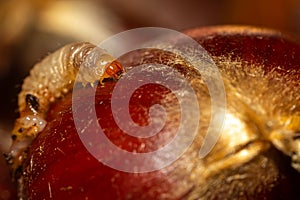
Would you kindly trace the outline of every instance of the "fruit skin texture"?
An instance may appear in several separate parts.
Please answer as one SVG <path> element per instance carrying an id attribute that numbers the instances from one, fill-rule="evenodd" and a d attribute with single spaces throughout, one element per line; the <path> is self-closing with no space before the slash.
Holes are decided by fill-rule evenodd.
<path id="1" fill-rule="evenodd" d="M 300 183 L 300 176 L 290 165 L 290 159 L 274 147 L 270 141 L 262 141 L 264 148 L 249 161 L 234 164 L 205 176 L 197 168 L 208 168 L 216 164 L 214 152 L 202 162 L 197 159 L 198 144 L 194 144 L 181 158 L 165 169 L 143 174 L 134 174 L 117 171 L 97 161 L 83 146 L 76 132 L 74 125 L 71 106 L 72 96 L 68 94 L 52 106 L 47 117 L 48 124 L 44 131 L 39 134 L 28 150 L 28 156 L 23 166 L 23 196 L 28 199 L 127 199 L 196 199 L 200 197 L 206 199 L 291 199 L 300 196 L 297 188 Z M 224 77 L 227 95 L 231 94 L 231 81 L 237 84 L 245 84 L 242 80 L 248 80 L 251 68 L 255 70 L 260 66 L 261 77 L 255 73 L 255 77 L 262 78 L 272 72 L 287 78 L 285 87 L 298 91 L 299 85 L 295 84 L 299 80 L 300 46 L 292 41 L 275 32 L 246 27 L 215 27 L 187 31 L 187 34 L 195 38 L 212 56 Z M 98 87 L 95 100 L 95 106 L 100 124 L 107 130 L 106 134 L 114 143 L 130 151 L 134 150 L 144 152 L 155 150 L 175 135 L 172 130 L 178 126 L 178 119 L 171 115 L 159 136 L 147 140 L 138 140 L 126 135 L 118 129 L 112 118 L 110 107 L 110 97 L 115 83 L 108 82 Z M 176 100 L 168 89 L 155 85 L 147 85 L 136 92 L 131 102 L 132 118 L 141 125 L 148 125 L 147 116 L 149 107 L 157 102 L 168 106 L 176 104 Z M 155 51 L 148 52 L 138 51 L 123 57 L 119 60 L 125 67 L 132 66 L 147 62 L 161 62 L 158 58 L 160 54 Z M 231 63 L 241 62 L 251 64 L 247 69 L 241 68 L 246 76 L 234 79 L 233 75 L 242 76 L 229 68 L 236 65 L 224 65 L 225 61 Z M 276 103 L 280 97 L 285 103 L 273 108 L 285 115 L 290 114 L 285 107 L 295 100 L 280 96 L 270 103 Z M 178 69 L 190 80 L 200 77 L 184 65 L 177 64 L 173 66 Z M 82 88 L 81 109 L 88 109 L 84 97 L 93 94 L 93 90 L 89 88 Z M 252 99 L 251 92 L 258 90 L 259 82 L 252 81 L 254 90 L 245 91 L 244 95 Z M 233 111 L 235 106 L 234 97 L 228 96 L 228 109 Z M 215 148 L 218 149 L 218 144 L 225 152 L 229 151 L 224 142 L 220 141 Z M 252 98 L 254 103 L 266 103 L 259 98 Z M 95 125 L 87 125 L 87 132 L 95 129 Z M 266 98 L 276 94 L 270 86 L 271 95 L 262 96 Z M 293 114 L 299 112 L 299 103 L 294 110 Z M 163 62 L 170 59 L 169 55 L 162 58 Z M 199 92 L 205 93 L 205 89 L 199 88 Z M 272 79 L 263 79 L 263 83 Z M 98 153 L 108 153 L 103 150 Z M 274 80 L 279 77 L 273 76 Z M 242 108 L 240 113 L 244 114 Z M 242 85 L 242 89 L 247 85 Z"/>
<path id="2" fill-rule="evenodd" d="M 154 198 L 164 193 L 168 194 L 172 184 L 166 175 L 160 172 L 141 174 L 133 174 L 118 171 L 104 165 L 95 159 L 85 148 L 82 144 L 76 132 L 70 107 L 71 101 L 71 95 L 67 95 L 59 104 L 54 105 L 48 116 L 48 127 L 41 134 L 38 138 L 39 142 L 34 142 L 30 149 L 31 160 L 32 166 L 26 166 L 24 191 L 29 191 L 27 198 L 47 198 L 54 197 L 59 199 L 64 198 L 84 199 L 85 197 L 93 199 L 119 199 L 120 197 L 137 199 L 138 198 Z M 117 144 L 128 150 L 139 149 L 143 151 L 144 143 L 126 136 L 118 130 L 117 125 L 113 122 L 109 100 L 114 83 L 107 83 L 98 89 L 96 100 L 96 107 L 102 128 L 109 130 L 108 137 Z M 138 107 L 145 106 L 152 100 L 146 97 L 134 108 L 137 113 Z M 83 97 L 79 109 L 86 109 L 89 107 Z M 92 90 L 89 88 L 82 91 L 83 96 L 92 95 Z M 160 91 L 162 95 L 165 91 L 150 85 L 147 90 L 153 90 Z M 155 142 L 149 142 L 145 145 L 155 148 Z M 161 183 L 160 188 L 152 188 L 157 183 Z M 93 125 L 88 128 L 87 132 L 96 128 Z M 157 140 L 163 140 L 168 139 L 163 136 Z M 161 97 L 156 95 L 155 102 Z"/>
<path id="3" fill-rule="evenodd" d="M 192 37 L 197 41 L 213 56 L 220 56 L 230 54 L 232 59 L 237 58 L 250 62 L 265 64 L 264 68 L 267 72 L 273 69 L 278 70 L 282 73 L 286 73 L 290 70 L 298 70 L 300 66 L 299 48 L 299 40 L 288 35 L 268 29 L 243 26 L 217 26 L 215 27 L 210 27 L 197 29 L 193 29 L 186 31 L 186 34 Z M 276 67 L 280 66 L 281 70 Z M 299 74 L 299 70 L 295 73 Z"/>

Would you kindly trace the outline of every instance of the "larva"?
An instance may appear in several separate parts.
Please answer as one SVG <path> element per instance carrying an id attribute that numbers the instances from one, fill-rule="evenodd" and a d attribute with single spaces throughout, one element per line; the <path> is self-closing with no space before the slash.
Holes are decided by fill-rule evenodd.
<path id="1" fill-rule="evenodd" d="M 45 116 L 51 103 L 55 101 L 73 88 L 75 81 L 80 82 L 84 85 L 90 84 L 93 86 L 95 82 L 100 81 L 100 84 L 106 78 L 119 79 L 124 70 L 120 63 L 102 49 L 98 48 L 94 45 L 87 42 L 80 42 L 78 43 L 73 43 L 65 46 L 53 53 L 49 55 L 40 62 L 36 64 L 30 72 L 30 74 L 24 81 L 21 92 L 18 97 L 18 103 L 20 116 L 16 121 L 12 134 L 13 143 L 9 152 L 6 156 L 8 163 L 12 165 L 12 169 L 15 171 L 19 168 L 24 158 L 24 151 L 39 132 L 43 130 L 46 125 Z"/>

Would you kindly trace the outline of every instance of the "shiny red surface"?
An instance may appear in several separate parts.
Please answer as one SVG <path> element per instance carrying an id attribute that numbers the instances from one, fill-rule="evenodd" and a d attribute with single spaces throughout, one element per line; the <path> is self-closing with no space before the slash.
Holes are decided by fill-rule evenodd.
<path id="1" fill-rule="evenodd" d="M 172 193 L 175 184 L 183 180 L 176 180 L 170 173 L 175 166 L 168 166 L 167 173 L 160 171 L 142 174 L 134 174 L 122 172 L 111 168 L 99 162 L 88 152 L 79 139 L 74 125 L 71 106 L 72 96 L 71 93 L 53 105 L 48 116 L 48 124 L 46 128 L 36 139 L 30 148 L 27 159 L 24 165 L 25 172 L 24 193 L 27 198 L 38 199 L 83 199 L 87 197 L 91 199 L 158 199 L 159 195 Z M 253 29 L 216 28 L 208 29 L 198 29 L 186 32 L 193 37 L 213 56 L 228 56 L 229 53 L 235 56 L 254 63 L 264 64 L 266 72 L 275 69 L 278 65 L 283 66 L 282 74 L 291 69 L 297 70 L 294 74 L 295 78 L 299 77 L 300 53 L 300 46 L 292 41 L 284 39 L 277 33 Z M 116 125 L 112 117 L 110 107 L 110 97 L 115 83 L 107 82 L 97 90 L 95 105 L 100 125 L 105 129 L 105 133 L 114 144 L 129 151 L 145 152 L 157 149 L 172 137 L 172 129 L 177 126 L 177 121 L 170 118 L 164 130 L 157 136 L 153 137 L 149 140 L 137 139 L 124 134 Z M 147 115 L 149 107 L 156 103 L 160 103 L 170 91 L 156 85 L 148 85 L 138 90 L 132 99 L 130 108 L 133 120 L 141 125 L 148 125 Z M 82 89 L 81 93 L 82 99 L 80 99 L 81 105 L 79 109 L 88 109 L 84 98 L 89 95 L 93 95 L 93 89 Z M 140 63 L 134 56 L 124 61 L 127 65 Z M 266 194 L 262 191 L 262 195 L 268 195 L 272 200 L 277 196 L 273 194 Z M 172 197 L 172 199 L 181 199 L 186 193 Z M 86 126 L 89 132 L 95 130 L 95 126 Z M 105 149 L 99 148 L 99 154 L 106 154 Z M 146 147 L 141 149 L 142 143 L 146 143 Z M 150 97 L 150 93 L 155 95 Z"/>

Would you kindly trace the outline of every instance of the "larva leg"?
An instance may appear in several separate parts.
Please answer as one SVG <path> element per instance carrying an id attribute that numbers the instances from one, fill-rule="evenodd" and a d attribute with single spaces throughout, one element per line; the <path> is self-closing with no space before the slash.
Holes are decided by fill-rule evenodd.
<path id="1" fill-rule="evenodd" d="M 271 134 L 271 140 L 276 147 L 280 150 L 287 155 L 291 157 L 291 163 L 293 168 L 300 172 L 300 133 L 296 133 L 289 130 L 280 130 L 282 131 L 277 131 Z"/>
<path id="2" fill-rule="evenodd" d="M 292 167 L 294 167 L 299 173 L 300 171 L 300 132 L 296 134 L 295 135 L 293 138 L 295 144 L 294 145 L 296 146 L 296 150 L 292 152 Z"/>
<path id="3" fill-rule="evenodd" d="M 280 150 L 287 155 L 291 157 L 292 167 L 296 169 L 296 170 L 300 172 L 300 116 L 296 115 L 283 120 L 285 125 L 283 129 L 275 130 L 270 134 L 270 139 L 275 146 Z"/>
<path id="4" fill-rule="evenodd" d="M 45 117 L 51 103 L 52 103 L 65 94 L 72 90 L 75 79 L 84 85 L 91 84 L 92 86 L 95 81 L 100 81 L 101 84 L 104 78 L 109 78 L 118 79 L 124 71 L 121 65 L 111 56 L 103 50 L 98 48 L 94 45 L 86 42 L 80 42 L 67 45 L 48 56 L 34 66 L 29 75 L 24 81 L 22 86 L 22 90 L 18 96 L 18 100 L 20 116 L 16 121 L 12 134 L 13 143 L 10 150 L 9 154 L 6 155 L 8 163 L 12 165 L 12 168 L 15 172 L 21 165 L 25 155 L 25 150 L 30 144 L 37 134 L 45 128 L 46 124 Z"/>

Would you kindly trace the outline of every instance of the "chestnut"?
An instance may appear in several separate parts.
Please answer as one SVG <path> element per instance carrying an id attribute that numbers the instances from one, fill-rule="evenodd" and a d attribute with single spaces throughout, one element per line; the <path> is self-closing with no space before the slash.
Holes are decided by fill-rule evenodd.
<path id="1" fill-rule="evenodd" d="M 92 133 L 96 131 L 99 123 L 106 137 L 118 148 L 135 153 L 145 153 L 154 151 L 164 146 L 175 137 L 176 132 L 180 127 L 181 112 L 178 100 L 171 90 L 158 84 L 147 84 L 135 90 L 130 100 L 129 109 L 132 120 L 140 126 L 147 126 L 149 122 L 150 107 L 156 104 L 164 105 L 166 113 L 165 124 L 158 134 L 150 137 L 138 138 L 128 135 L 118 127 L 111 110 L 111 98 L 117 82 L 109 80 L 98 86 L 96 91 L 90 86 L 79 88 L 79 98 L 72 98 L 72 91 L 52 104 L 46 116 L 47 125 L 36 137 L 28 148 L 22 166 L 22 181 L 19 185 L 20 195 L 26 199 L 170 199 L 296 199 L 300 197 L 298 186 L 300 182 L 299 153 L 300 96 L 299 89 L 300 45 L 294 40 L 275 31 L 251 27 L 225 26 L 219 27 L 197 28 L 184 32 L 196 40 L 210 55 L 221 73 L 225 89 L 227 102 L 225 118 L 220 138 L 210 153 L 200 160 L 198 152 L 202 145 L 211 115 L 210 108 L 211 102 L 209 92 L 200 74 L 195 71 L 189 62 L 171 53 L 153 49 L 136 50 L 117 59 L 127 71 L 141 64 L 168 64 L 187 79 L 196 92 L 201 116 L 197 134 L 189 148 L 172 164 L 160 169 L 143 173 L 131 173 L 114 169 L 104 163 L 98 161 L 86 148 L 81 141 L 75 125 L 73 114 L 79 110 L 89 112 L 91 108 L 87 99 L 95 95 L 95 110 L 97 114 L 96 121 L 88 115 L 81 133 L 87 135 L 91 141 L 97 140 Z M 93 142 L 91 146 L 98 156 L 117 156 L 112 152 L 107 150 L 100 142 L 96 146 Z M 124 86 L 120 92 L 125 95 L 129 89 Z M 112 158 L 121 161 L 125 158 L 120 156 Z M 71 105 L 75 103 L 80 106 L 75 108 Z M 136 82 L 144 77 L 136 77 Z"/>

